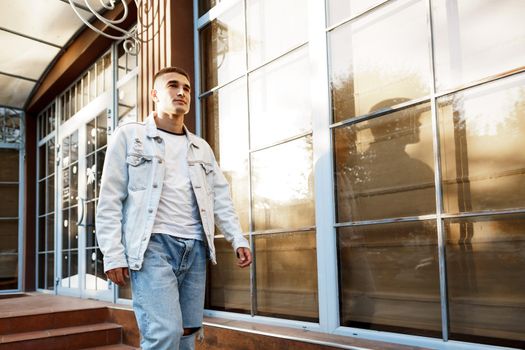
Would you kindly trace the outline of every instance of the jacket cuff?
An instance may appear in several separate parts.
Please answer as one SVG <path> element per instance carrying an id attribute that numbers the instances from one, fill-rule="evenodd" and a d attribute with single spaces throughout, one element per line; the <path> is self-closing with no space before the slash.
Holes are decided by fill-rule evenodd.
<path id="1" fill-rule="evenodd" d="M 123 256 L 116 256 L 112 257 L 104 256 L 104 272 L 106 272 L 112 269 L 119 268 L 127 268 L 128 264 L 126 258 Z"/>
<path id="2" fill-rule="evenodd" d="M 240 234 L 239 233 L 232 242 L 232 247 L 233 245 L 234 252 L 237 252 L 237 249 L 243 247 L 241 248 L 246 248 L 250 249 L 250 245 L 248 241 L 245 237 Z"/>

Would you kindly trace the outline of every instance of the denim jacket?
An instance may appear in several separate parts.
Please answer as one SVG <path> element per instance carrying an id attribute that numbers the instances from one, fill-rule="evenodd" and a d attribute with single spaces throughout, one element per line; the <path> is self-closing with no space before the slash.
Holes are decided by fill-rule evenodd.
<path id="1" fill-rule="evenodd" d="M 99 246 L 104 256 L 104 271 L 120 267 L 128 267 L 136 271 L 141 268 L 145 251 L 148 245 L 162 190 L 165 172 L 165 144 L 156 127 L 153 113 L 142 123 L 129 123 L 118 128 L 114 134 L 106 152 L 96 217 L 96 233 Z M 214 243 L 214 229 L 216 225 L 224 235 L 225 239 L 232 243 L 234 251 L 241 247 L 249 247 L 248 241 L 242 236 L 239 222 L 230 196 L 229 185 L 218 166 L 210 146 L 202 139 L 191 133 L 184 127 L 189 143 L 187 158 L 190 179 L 199 209 L 210 260 L 216 265 L 216 257 Z"/>

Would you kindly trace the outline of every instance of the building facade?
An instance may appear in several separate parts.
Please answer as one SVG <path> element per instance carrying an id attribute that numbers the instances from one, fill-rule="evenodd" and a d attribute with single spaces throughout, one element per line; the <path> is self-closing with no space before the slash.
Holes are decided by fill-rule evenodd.
<path id="1" fill-rule="evenodd" d="M 111 285 L 102 271 L 102 257 L 95 238 L 95 211 L 105 149 L 114 129 L 123 123 L 142 120 L 154 108 L 148 96 L 155 70 L 174 64 L 191 72 L 193 87 L 192 111 L 187 126 L 209 142 L 229 182 L 244 234 L 251 244 L 255 260 L 249 271 L 236 268 L 230 245 L 218 231 L 216 239 L 218 266 L 209 265 L 206 300 L 207 315 L 440 349 L 521 348 L 525 346 L 525 217 L 525 31 L 522 21 L 525 5 L 522 1 L 382 0 L 221 0 L 170 1 L 160 0 L 138 9 L 132 20 L 138 22 L 144 41 L 137 56 L 125 52 L 120 42 L 94 40 L 86 45 L 93 57 L 84 60 L 74 43 L 88 41 L 81 34 L 71 45 L 71 57 L 56 63 L 24 109 L 0 108 L 0 189 L 5 199 L 0 206 L 0 272 L 0 287 L 4 293 L 28 290 L 131 304 L 131 290 Z M 69 77 L 52 77 L 65 66 L 74 68 Z"/>

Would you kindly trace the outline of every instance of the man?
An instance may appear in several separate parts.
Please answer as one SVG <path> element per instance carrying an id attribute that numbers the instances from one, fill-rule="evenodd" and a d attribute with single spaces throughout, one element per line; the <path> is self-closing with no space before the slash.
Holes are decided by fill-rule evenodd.
<path id="1" fill-rule="evenodd" d="M 248 242 L 241 234 L 241 229 L 230 197 L 229 186 L 215 160 L 212 150 L 206 142 L 188 131 L 184 124 L 184 118 L 190 109 L 191 89 L 188 74 L 180 68 L 170 67 L 160 70 L 155 76 L 151 97 L 156 105 L 156 112 L 149 115 L 145 122 L 125 124 L 116 130 L 106 154 L 96 219 L 97 240 L 104 257 L 104 269 L 109 279 L 120 286 L 125 285 L 130 271 L 134 310 L 141 333 L 141 346 L 143 350 L 194 349 L 195 334 L 202 326 L 205 284 L 206 256 L 215 264 L 214 229 L 216 223 L 238 256 L 238 265 L 242 268 L 249 266 L 252 260 Z"/>

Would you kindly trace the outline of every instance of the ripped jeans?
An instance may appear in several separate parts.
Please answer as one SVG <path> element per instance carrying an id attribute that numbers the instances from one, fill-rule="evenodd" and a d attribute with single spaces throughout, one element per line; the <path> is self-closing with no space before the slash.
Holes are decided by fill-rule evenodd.
<path id="1" fill-rule="evenodd" d="M 146 350 L 193 350 L 195 346 L 195 333 L 183 336 L 184 328 L 198 331 L 202 326 L 204 303 L 206 271 L 206 248 L 205 243 L 199 240 L 185 239 L 163 234 L 153 234 L 151 238 L 144 257 L 144 262 L 141 269 L 137 271 L 131 270 L 131 281 L 133 300 L 133 307 L 141 335 L 141 349 Z"/>

